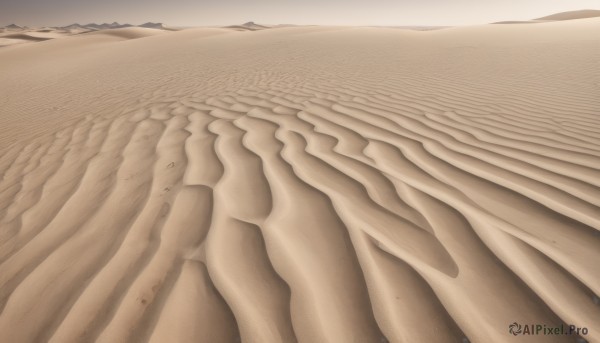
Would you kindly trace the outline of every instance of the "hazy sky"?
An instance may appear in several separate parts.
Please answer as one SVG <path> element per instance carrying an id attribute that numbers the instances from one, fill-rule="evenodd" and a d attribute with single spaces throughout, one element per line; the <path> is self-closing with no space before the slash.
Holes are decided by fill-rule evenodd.
<path id="1" fill-rule="evenodd" d="M 110 22 L 116 21 L 137 24 L 149 21 L 162 22 L 170 25 L 193 26 L 227 25 L 251 21 L 268 24 L 288 23 L 293 24 L 368 25 L 459 25 L 478 24 L 504 20 L 524 20 L 564 11 L 583 9 L 600 9 L 600 0 L 0 0 L 0 27 L 12 23 L 31 26 L 51 26 L 66 25 L 71 23 Z"/>

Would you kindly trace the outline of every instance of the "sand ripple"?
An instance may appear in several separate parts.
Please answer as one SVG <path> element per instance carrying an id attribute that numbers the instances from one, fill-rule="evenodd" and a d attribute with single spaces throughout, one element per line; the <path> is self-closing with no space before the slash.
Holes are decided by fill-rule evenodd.
<path id="1" fill-rule="evenodd" d="M 343 79 L 329 79 L 330 74 L 301 78 L 302 65 L 292 61 L 294 72 L 256 72 L 254 85 L 245 85 L 232 74 L 227 87 L 205 92 L 202 87 L 174 89 L 175 75 L 161 89 L 128 102 L 118 114 L 82 116 L 49 134 L 40 128 L 37 138 L 15 140 L 0 157 L 0 342 L 8 342 L 400 342 L 482 342 L 507 342 L 509 323 L 574 324 L 590 328 L 589 341 L 599 341 L 600 247 L 600 104 L 593 94 L 570 92 L 569 88 L 526 92 L 526 86 L 509 84 L 517 78 L 500 78 L 482 85 L 480 76 L 464 75 L 464 79 L 452 79 L 454 68 L 436 80 L 435 73 L 378 73 L 388 67 L 374 67 L 373 73 L 348 71 Z M 290 34 L 323 35 L 322 42 L 335 45 L 335 34 L 307 30 L 292 29 Z M 543 342 L 564 342 L 566 337 L 548 336 Z M 543 84 L 538 73 L 523 82 Z M 370 29 L 360 33 L 370 39 L 376 35 Z M 396 36 L 385 30 L 381 39 Z M 275 33 L 272 44 L 281 44 Z"/>

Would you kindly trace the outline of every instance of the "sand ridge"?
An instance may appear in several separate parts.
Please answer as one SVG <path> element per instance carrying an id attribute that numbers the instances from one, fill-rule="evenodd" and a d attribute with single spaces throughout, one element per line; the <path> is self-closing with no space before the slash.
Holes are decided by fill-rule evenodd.
<path id="1" fill-rule="evenodd" d="M 12 24 L 0 29 L 0 48 L 28 43 L 68 37 L 84 34 L 92 34 L 96 33 L 112 35 L 126 39 L 135 39 L 168 32 L 171 31 L 176 31 L 180 29 L 166 26 L 161 23 L 154 23 L 150 22 L 137 26 L 129 24 L 120 24 L 116 22 L 110 24 L 86 24 L 88 25 L 73 24 L 62 27 L 49 27 L 35 28 L 23 27 Z"/>
<path id="2" fill-rule="evenodd" d="M 0 50 L 0 317 L 0 341 L 17 342 L 443 342 L 505 342 L 513 339 L 508 330 L 509 323 L 573 324 L 589 328 L 588 342 L 599 342 L 600 246 L 600 87 L 600 41 L 589 33 L 600 28 L 600 20 L 592 18 L 535 25 L 492 25 L 419 32 L 387 28 L 283 27 L 271 30 L 195 29 L 155 34 L 143 28 L 107 30 Z M 523 342 L 572 342 L 573 336 L 521 336 Z"/>

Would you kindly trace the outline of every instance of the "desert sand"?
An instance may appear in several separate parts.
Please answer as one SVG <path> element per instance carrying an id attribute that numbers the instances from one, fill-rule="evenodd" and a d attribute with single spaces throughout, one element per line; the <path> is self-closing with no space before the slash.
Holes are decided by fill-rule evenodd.
<path id="1" fill-rule="evenodd" d="M 587 342 L 600 341 L 600 17 L 534 24 L 483 25 L 427 31 L 357 27 L 200 28 L 172 31 L 135 27 L 33 39 L 34 33 L 5 33 L 29 42 L 0 47 L 0 342 L 244 342 L 371 343 L 394 342 L 578 342 L 574 336 L 512 336 L 507 329 L 511 323 L 579 326 L 588 328 Z"/>

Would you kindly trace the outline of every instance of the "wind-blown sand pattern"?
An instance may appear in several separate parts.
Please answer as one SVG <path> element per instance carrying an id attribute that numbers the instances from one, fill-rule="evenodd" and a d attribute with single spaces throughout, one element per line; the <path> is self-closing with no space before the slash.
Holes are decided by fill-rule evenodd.
<path id="1" fill-rule="evenodd" d="M 382 28 L 294 27 L 247 31 L 228 29 L 194 29 L 156 34 L 142 28 L 113 30 L 0 48 L 0 342 L 477 342 L 575 342 L 575 336 L 511 336 L 507 330 L 510 323 L 572 324 L 589 329 L 588 342 L 600 342 L 600 114 L 600 18 L 530 25 L 490 25 L 422 32 Z"/>

